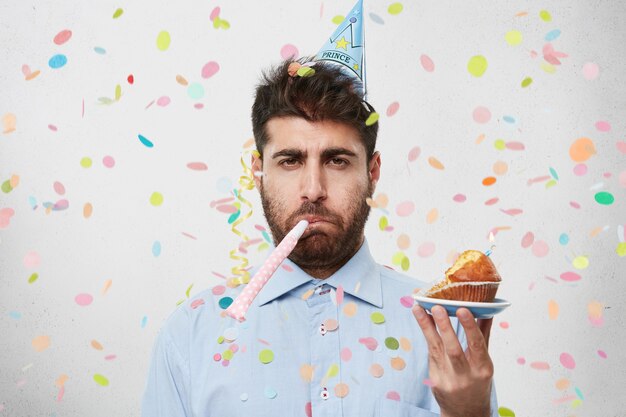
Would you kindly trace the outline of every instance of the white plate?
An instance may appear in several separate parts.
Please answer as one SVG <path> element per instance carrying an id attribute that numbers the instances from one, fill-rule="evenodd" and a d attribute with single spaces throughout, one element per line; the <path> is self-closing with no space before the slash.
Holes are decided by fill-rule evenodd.
<path id="1" fill-rule="evenodd" d="M 465 307 L 471 311 L 475 318 L 490 318 L 499 313 L 511 305 L 511 303 L 502 299 L 496 298 L 491 302 L 474 302 L 450 300 L 431 298 L 416 294 L 413 297 L 421 307 L 428 311 L 435 305 L 439 305 L 445 308 L 449 316 L 456 316 L 456 310 L 461 307 Z"/>

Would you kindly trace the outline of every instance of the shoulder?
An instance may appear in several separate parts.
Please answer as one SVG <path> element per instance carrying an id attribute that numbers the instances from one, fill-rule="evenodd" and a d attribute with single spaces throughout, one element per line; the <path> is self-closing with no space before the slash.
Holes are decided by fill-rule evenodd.
<path id="1" fill-rule="evenodd" d="M 429 283 L 399 272 L 389 267 L 377 263 L 380 272 L 381 280 L 381 284 L 383 288 L 396 289 L 400 290 L 410 294 L 415 290 L 423 288 L 430 285 Z"/>

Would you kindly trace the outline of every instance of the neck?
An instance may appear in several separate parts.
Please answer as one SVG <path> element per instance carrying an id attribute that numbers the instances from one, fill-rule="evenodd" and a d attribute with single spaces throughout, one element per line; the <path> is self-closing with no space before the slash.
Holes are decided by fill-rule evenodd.
<path id="1" fill-rule="evenodd" d="M 362 235 L 360 241 L 355 247 L 345 258 L 341 259 L 334 263 L 329 265 L 319 266 L 314 265 L 310 266 L 306 265 L 298 265 L 301 269 L 309 275 L 315 278 L 320 279 L 326 279 L 333 275 L 337 271 L 347 263 L 358 251 L 361 247 L 364 241 L 364 235 Z"/>

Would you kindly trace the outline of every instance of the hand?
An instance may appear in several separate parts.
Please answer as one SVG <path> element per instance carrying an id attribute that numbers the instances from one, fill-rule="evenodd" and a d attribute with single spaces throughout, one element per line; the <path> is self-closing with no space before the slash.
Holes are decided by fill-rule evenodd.
<path id="1" fill-rule="evenodd" d="M 415 305 L 412 310 L 414 315 L 426 338 L 429 351 L 429 375 L 432 385 L 432 392 L 440 407 L 442 417 L 490 417 L 490 398 L 493 373 L 493 364 L 488 352 L 488 342 L 493 319 L 480 319 L 476 322 L 471 312 L 465 308 L 458 308 L 456 315 L 465 330 L 468 348 L 464 352 L 458 340 L 446 311 L 442 306 L 432 307 L 432 316 L 426 313 L 422 307 Z"/>

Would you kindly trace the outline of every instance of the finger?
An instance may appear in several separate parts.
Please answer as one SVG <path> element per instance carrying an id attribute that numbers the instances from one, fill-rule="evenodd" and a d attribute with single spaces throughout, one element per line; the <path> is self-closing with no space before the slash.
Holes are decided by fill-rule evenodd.
<path id="1" fill-rule="evenodd" d="M 444 347 L 440 336 L 436 329 L 433 319 L 422 307 L 416 304 L 412 309 L 413 314 L 421 329 L 425 337 L 429 351 L 429 356 L 436 366 L 440 368 L 445 367 L 444 352 Z"/>
<path id="2" fill-rule="evenodd" d="M 488 354 L 486 341 L 471 312 L 465 308 L 459 308 L 457 311 L 457 317 L 461 323 L 465 331 L 467 341 L 467 345 L 470 357 L 479 365 L 490 362 L 490 358 Z"/>
<path id="3" fill-rule="evenodd" d="M 445 309 L 440 306 L 434 306 L 431 310 L 436 324 L 442 339 L 447 359 L 455 371 L 460 372 L 464 372 L 469 366 L 462 347 L 453 328 L 449 317 Z"/>
<path id="4" fill-rule="evenodd" d="M 488 348 L 489 344 L 491 328 L 492 328 L 493 318 L 489 318 L 487 319 L 478 319 L 477 322 L 479 328 L 484 337 L 487 348 Z"/>

